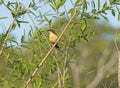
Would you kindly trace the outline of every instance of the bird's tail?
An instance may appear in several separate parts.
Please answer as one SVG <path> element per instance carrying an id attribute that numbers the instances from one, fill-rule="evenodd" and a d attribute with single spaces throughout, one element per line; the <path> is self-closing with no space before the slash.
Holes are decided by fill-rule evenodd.
<path id="1" fill-rule="evenodd" d="M 59 49 L 60 47 L 57 43 L 55 46 L 56 49 Z"/>

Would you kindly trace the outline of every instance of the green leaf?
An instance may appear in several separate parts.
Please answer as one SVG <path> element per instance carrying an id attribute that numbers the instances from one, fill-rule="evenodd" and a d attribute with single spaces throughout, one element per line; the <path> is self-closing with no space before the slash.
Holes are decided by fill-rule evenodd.
<path id="1" fill-rule="evenodd" d="M 8 18 L 9 17 L 0 17 L 0 20 Z"/>
<path id="2" fill-rule="evenodd" d="M 24 35 L 22 35 L 21 39 L 21 43 L 25 43 L 25 38 L 26 32 L 24 28 Z"/>
<path id="3" fill-rule="evenodd" d="M 105 2 L 103 6 L 103 8 L 107 7 L 107 2 Z"/>
<path id="4" fill-rule="evenodd" d="M 18 21 L 21 23 L 28 23 L 30 22 L 24 21 Z"/>
<path id="5" fill-rule="evenodd" d="M 28 33 L 28 36 L 32 37 L 33 32 L 32 28 Z"/>
<path id="6" fill-rule="evenodd" d="M 4 2 L 0 1 L 0 5 L 4 4 L 2 3 Z"/>
<path id="7" fill-rule="evenodd" d="M 35 7 L 35 3 L 31 3 L 30 2 L 29 7 L 34 8 Z"/>
<path id="8" fill-rule="evenodd" d="M 20 23 L 30 23 L 26 21 L 21 21 L 16 19 L 17 24 L 20 29 L 21 24 L 20 26 Z"/>
<path id="9" fill-rule="evenodd" d="M 27 46 L 23 44 L 24 45 L 19 45 L 22 47 L 27 48 L 25 49 L 29 49 L 31 48 Z M 22 52 L 22 51 L 21 50 L 21 52 Z"/>
<path id="10" fill-rule="evenodd" d="M 95 2 L 92 0 L 91 3 L 93 9 L 95 9 Z"/>
<path id="11" fill-rule="evenodd" d="M 84 20 L 84 24 L 83 24 L 81 29 L 83 33 L 84 32 L 85 32 L 87 28 L 87 24 L 86 20 Z"/>
<path id="12" fill-rule="evenodd" d="M 58 16 L 62 16 L 65 15 L 65 12 L 63 12 Z"/>
<path id="13" fill-rule="evenodd" d="M 26 14 L 27 11 L 25 10 L 20 11 L 22 12 L 18 12 L 17 17 L 21 16 L 25 14 Z"/>
<path id="14" fill-rule="evenodd" d="M 114 17 L 115 15 L 115 10 L 112 10 L 111 12 Z"/>
<path id="15" fill-rule="evenodd" d="M 16 27 L 16 24 L 14 23 L 12 26 L 13 31 Z"/>
<path id="16" fill-rule="evenodd" d="M 105 16 L 101 14 L 100 14 L 105 20 L 109 22 L 108 18 Z"/>
<path id="17" fill-rule="evenodd" d="M 66 1 L 67 0 L 58 0 L 58 2 L 56 4 L 56 9 L 58 9 L 62 6 L 63 6 Z"/>
<path id="18" fill-rule="evenodd" d="M 116 5 L 116 10 L 117 8 L 118 13 L 120 13 L 120 11 L 118 7 Z"/>
<path id="19" fill-rule="evenodd" d="M 115 0 L 109 0 L 110 4 L 112 5 Z"/>
<path id="20" fill-rule="evenodd" d="M 82 16 L 89 18 L 90 17 L 89 13 L 84 13 L 86 12 L 82 13 Z"/>
<path id="21" fill-rule="evenodd" d="M 87 10 L 87 4 L 86 0 L 83 4 L 83 11 L 86 10 Z"/>
<path id="22" fill-rule="evenodd" d="M 4 61 L 7 62 L 9 61 L 9 53 L 8 55 L 4 57 Z"/>
<path id="23" fill-rule="evenodd" d="M 20 24 L 19 20 L 16 19 L 17 24 L 20 29 Z"/>
<path id="24" fill-rule="evenodd" d="M 110 78 L 110 74 L 108 73 L 106 76 L 106 78 Z"/>
<path id="25" fill-rule="evenodd" d="M 71 17 L 74 13 L 74 8 L 72 8 L 67 12 L 71 14 Z"/>
<path id="26" fill-rule="evenodd" d="M 52 19 L 50 19 L 48 23 L 51 25 L 52 21 Z"/>
<path id="27" fill-rule="evenodd" d="M 37 38 L 39 36 L 38 33 L 40 31 L 36 30 L 35 31 L 33 34 L 33 38 Z"/>
<path id="28" fill-rule="evenodd" d="M 100 8 L 100 0 L 98 0 L 98 11 Z"/>
<path id="29" fill-rule="evenodd" d="M 13 40 L 9 40 L 12 42 L 18 45 L 18 42 L 12 39 Z"/>
<path id="30" fill-rule="evenodd" d="M 92 70 L 87 73 L 87 74 L 91 74 L 96 72 L 96 70 Z"/>
<path id="31" fill-rule="evenodd" d="M 118 21 L 120 21 L 120 13 L 118 13 Z"/>
<path id="32" fill-rule="evenodd" d="M 44 14 L 44 17 L 45 21 L 49 22 L 49 20 Z"/>
<path id="33" fill-rule="evenodd" d="M 50 5 L 55 12 L 56 10 L 56 9 L 53 4 L 52 6 L 50 3 Z"/>
<path id="34" fill-rule="evenodd" d="M 78 6 L 80 4 L 81 0 L 78 0 L 75 2 L 75 6 Z"/>
<path id="35" fill-rule="evenodd" d="M 76 17 L 80 14 L 80 10 L 77 9 L 76 12 Z"/>
<path id="36" fill-rule="evenodd" d="M 35 16 L 36 16 L 36 14 L 30 10 L 29 9 L 29 13 L 30 13 Z"/>
<path id="37" fill-rule="evenodd" d="M 39 14 L 40 18 L 43 18 L 43 15 L 41 11 L 39 11 Z"/>
<path id="38" fill-rule="evenodd" d="M 17 11 L 15 10 L 11 10 L 11 12 L 14 16 L 17 15 Z"/>
<path id="39" fill-rule="evenodd" d="M 93 36 L 94 36 L 95 32 L 93 30 L 92 32 L 88 33 L 86 37 L 89 38 Z"/>
<path id="40" fill-rule="evenodd" d="M 96 9 L 93 9 L 91 12 L 95 14 L 96 14 L 97 10 L 96 12 Z"/>
<path id="41" fill-rule="evenodd" d="M 83 71 L 87 70 L 86 69 L 84 65 L 80 65 L 80 69 Z"/>
<path id="42" fill-rule="evenodd" d="M 21 37 L 21 43 L 24 43 L 25 38 L 24 35 Z"/>

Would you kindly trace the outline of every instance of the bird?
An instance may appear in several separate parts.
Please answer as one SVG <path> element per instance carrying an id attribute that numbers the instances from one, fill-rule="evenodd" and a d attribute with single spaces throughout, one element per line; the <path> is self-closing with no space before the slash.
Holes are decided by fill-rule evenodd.
<path id="1" fill-rule="evenodd" d="M 52 29 L 48 30 L 49 32 L 49 41 L 53 44 L 57 41 L 58 37 L 54 30 Z M 56 43 L 55 48 L 59 49 L 60 48 L 58 44 L 57 45 Z"/>

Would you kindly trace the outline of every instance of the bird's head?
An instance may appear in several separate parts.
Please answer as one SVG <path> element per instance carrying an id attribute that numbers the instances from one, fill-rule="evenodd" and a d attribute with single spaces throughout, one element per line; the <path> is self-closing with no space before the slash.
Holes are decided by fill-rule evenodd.
<path id="1" fill-rule="evenodd" d="M 54 30 L 53 29 L 49 29 L 48 31 L 53 33 L 56 34 Z"/>

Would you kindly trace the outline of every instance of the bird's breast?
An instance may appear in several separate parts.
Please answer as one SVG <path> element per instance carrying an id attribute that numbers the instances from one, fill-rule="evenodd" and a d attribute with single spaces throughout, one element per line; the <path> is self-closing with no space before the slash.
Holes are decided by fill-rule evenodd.
<path id="1" fill-rule="evenodd" d="M 58 38 L 58 36 L 54 34 L 50 34 L 49 39 L 51 43 L 55 43 Z"/>

